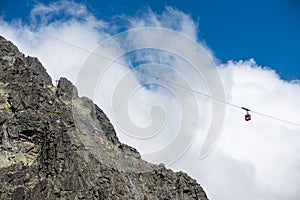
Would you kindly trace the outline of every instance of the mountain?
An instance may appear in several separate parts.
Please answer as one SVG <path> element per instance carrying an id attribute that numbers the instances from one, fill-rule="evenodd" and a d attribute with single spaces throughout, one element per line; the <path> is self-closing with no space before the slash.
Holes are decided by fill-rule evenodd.
<path id="1" fill-rule="evenodd" d="M 56 87 L 52 83 L 51 78 L 37 58 L 26 57 L 10 42 L 0 36 L 0 184 L 0 199 L 26 200 L 63 199 L 136 199 L 140 200 L 171 199 L 196 199 L 207 200 L 206 194 L 198 183 L 184 172 L 175 172 L 160 165 L 152 164 L 142 160 L 140 154 L 133 148 L 119 141 L 112 125 L 102 110 L 89 99 L 85 97 L 79 97 L 76 89 L 72 83 L 65 78 L 60 78 Z"/>

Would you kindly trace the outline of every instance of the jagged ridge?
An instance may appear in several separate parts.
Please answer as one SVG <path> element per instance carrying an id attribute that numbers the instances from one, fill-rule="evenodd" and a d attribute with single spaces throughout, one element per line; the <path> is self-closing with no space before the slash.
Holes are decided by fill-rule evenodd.
<path id="1" fill-rule="evenodd" d="M 89 99 L 85 97 L 79 98 L 75 87 L 65 77 L 59 80 L 57 87 L 53 86 L 51 78 L 41 64 L 36 58 L 26 57 L 10 42 L 0 37 L 0 147 L 0 199 L 26 199 L 30 200 L 39 199 L 145 199 L 196 199 L 207 200 L 206 195 L 200 185 L 186 174 L 181 172 L 176 173 L 167 169 L 162 165 L 151 164 L 141 159 L 140 154 L 133 148 L 119 142 L 113 127 L 102 110 Z"/>

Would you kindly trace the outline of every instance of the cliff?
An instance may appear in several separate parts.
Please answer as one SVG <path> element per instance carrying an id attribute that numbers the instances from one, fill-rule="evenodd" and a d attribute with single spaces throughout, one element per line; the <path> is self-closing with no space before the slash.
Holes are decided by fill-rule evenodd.
<path id="1" fill-rule="evenodd" d="M 60 79 L 57 86 L 52 85 L 52 80 L 37 58 L 26 57 L 10 42 L 0 36 L 0 184 L 0 199 L 11 199 L 15 200 L 24 199 L 32 200 L 49 199 L 127 199 L 151 200 L 160 199 L 197 199 L 206 200 L 206 194 L 198 183 L 183 172 L 174 172 L 161 165 L 152 164 L 142 160 L 139 153 L 133 148 L 121 143 L 118 139 L 113 127 L 102 110 L 89 99 L 85 97 L 79 97 L 73 84 L 65 78 Z"/>

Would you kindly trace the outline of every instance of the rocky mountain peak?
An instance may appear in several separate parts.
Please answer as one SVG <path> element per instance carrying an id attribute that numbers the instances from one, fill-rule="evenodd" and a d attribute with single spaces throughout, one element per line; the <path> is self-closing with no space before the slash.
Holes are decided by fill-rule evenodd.
<path id="1" fill-rule="evenodd" d="M 133 148 L 120 142 L 111 123 L 102 110 L 89 99 L 85 97 L 79 97 L 75 86 L 65 78 L 60 79 L 57 86 L 53 86 L 51 78 L 37 58 L 26 57 L 10 42 L 0 36 L 0 184 L 0 199 L 27 200 L 54 199 L 152 199 L 207 199 L 206 194 L 198 183 L 183 172 L 174 172 L 161 165 L 152 164 L 142 160 L 140 154 Z"/>

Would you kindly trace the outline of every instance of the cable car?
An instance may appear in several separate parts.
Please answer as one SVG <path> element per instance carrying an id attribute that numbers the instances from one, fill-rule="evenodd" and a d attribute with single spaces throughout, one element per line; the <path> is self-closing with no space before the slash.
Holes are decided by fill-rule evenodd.
<path id="1" fill-rule="evenodd" d="M 252 120 L 251 119 L 251 115 L 247 112 L 245 116 L 245 120 L 248 121 Z"/>
<path id="2" fill-rule="evenodd" d="M 250 121 L 251 119 L 251 115 L 249 113 L 250 110 L 246 108 L 242 107 L 242 110 L 243 108 L 246 112 L 245 117 L 245 121 Z"/>

